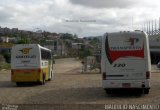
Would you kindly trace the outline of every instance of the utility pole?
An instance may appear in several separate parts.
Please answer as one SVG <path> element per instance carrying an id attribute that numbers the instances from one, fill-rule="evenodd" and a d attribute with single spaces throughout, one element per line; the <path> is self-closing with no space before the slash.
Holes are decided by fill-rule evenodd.
<path id="1" fill-rule="evenodd" d="M 155 36 L 157 33 L 157 27 L 156 24 L 157 26 L 156 22 L 156 18 L 155 20 Z"/>
<path id="2" fill-rule="evenodd" d="M 158 32 L 159 30 L 158 34 L 160 34 L 160 17 L 159 20 L 159 27 Z"/>
<path id="3" fill-rule="evenodd" d="M 153 31 L 154 25 L 153 26 L 154 23 L 152 19 L 152 21 L 152 36 L 154 34 L 153 32 L 154 30 Z"/>
<path id="4" fill-rule="evenodd" d="M 148 22 L 146 23 L 147 25 L 147 35 L 149 32 L 149 27 L 148 29 L 149 25 L 148 27 Z"/>
<path id="5" fill-rule="evenodd" d="M 149 35 L 151 35 L 150 30 L 150 20 L 149 23 Z"/>

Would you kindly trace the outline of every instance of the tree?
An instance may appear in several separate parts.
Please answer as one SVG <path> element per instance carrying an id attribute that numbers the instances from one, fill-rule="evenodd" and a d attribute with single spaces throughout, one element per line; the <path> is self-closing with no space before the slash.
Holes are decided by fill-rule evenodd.
<path id="1" fill-rule="evenodd" d="M 91 51 L 87 48 L 83 48 L 85 49 L 81 49 L 79 52 L 79 56 L 78 54 L 79 58 L 79 59 L 83 59 L 84 57 L 91 56 Z"/>
<path id="2" fill-rule="evenodd" d="M 75 39 L 79 38 L 78 37 L 77 34 L 74 34 L 73 37 Z"/>
<path id="3" fill-rule="evenodd" d="M 2 52 L 1 52 L 6 62 L 9 63 L 11 62 L 11 53 L 8 51 L 3 50 Z"/>
<path id="4" fill-rule="evenodd" d="M 28 38 L 24 37 L 22 39 L 17 42 L 17 44 L 30 44 L 31 42 Z"/>
<path id="5" fill-rule="evenodd" d="M 4 56 L 0 54 L 0 63 L 5 61 L 4 57 L 2 57 Z"/>
<path id="6" fill-rule="evenodd" d="M 101 41 L 97 38 L 99 37 L 94 37 L 93 39 L 89 39 L 91 40 L 90 43 L 91 45 L 95 45 Z"/>
<path id="7" fill-rule="evenodd" d="M 73 35 L 69 33 L 65 33 L 64 35 L 63 33 L 62 39 L 69 39 L 73 40 Z"/>

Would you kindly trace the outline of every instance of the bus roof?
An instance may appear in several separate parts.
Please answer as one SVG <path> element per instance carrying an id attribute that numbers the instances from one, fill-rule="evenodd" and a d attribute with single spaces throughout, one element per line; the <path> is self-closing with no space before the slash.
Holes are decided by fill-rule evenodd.
<path id="1" fill-rule="evenodd" d="M 51 51 L 51 50 L 45 47 L 43 47 L 38 44 L 39 47 L 45 50 Z"/>
<path id="2" fill-rule="evenodd" d="M 105 34 L 118 34 L 123 33 L 136 34 L 142 34 L 143 33 L 144 35 L 145 32 L 138 30 L 134 30 L 136 31 L 125 31 L 113 32 L 109 32 L 111 33 L 106 32 Z"/>
<path id="3" fill-rule="evenodd" d="M 36 44 L 18 44 L 14 45 L 14 47 L 19 46 L 25 47 L 26 46 L 34 46 L 32 47 L 37 46 L 39 46 L 37 47 L 44 49 L 45 50 L 52 51 L 50 49 L 40 46 L 42 45 Z"/>

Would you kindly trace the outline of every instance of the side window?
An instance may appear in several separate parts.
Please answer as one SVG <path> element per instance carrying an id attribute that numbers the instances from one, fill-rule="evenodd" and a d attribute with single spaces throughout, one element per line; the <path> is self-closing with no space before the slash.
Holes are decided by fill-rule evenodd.
<path id="1" fill-rule="evenodd" d="M 47 51 L 43 49 L 41 49 L 41 56 L 42 60 L 46 60 L 51 59 L 51 52 Z"/>
<path id="2" fill-rule="evenodd" d="M 42 48 L 41 50 L 41 59 L 44 60 L 45 58 L 45 52 Z"/>

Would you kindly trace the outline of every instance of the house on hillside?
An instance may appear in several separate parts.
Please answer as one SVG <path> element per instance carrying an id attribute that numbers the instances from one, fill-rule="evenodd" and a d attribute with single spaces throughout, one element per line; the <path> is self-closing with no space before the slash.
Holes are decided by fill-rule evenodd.
<path id="1" fill-rule="evenodd" d="M 0 37 L 0 42 L 9 43 L 16 43 L 18 41 L 17 38 L 13 37 Z"/>

